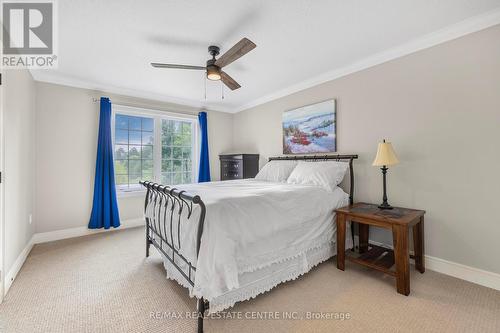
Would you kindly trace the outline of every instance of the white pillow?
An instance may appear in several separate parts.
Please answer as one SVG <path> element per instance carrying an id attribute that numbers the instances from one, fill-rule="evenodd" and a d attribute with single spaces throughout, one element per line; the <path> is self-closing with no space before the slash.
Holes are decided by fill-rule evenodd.
<path id="1" fill-rule="evenodd" d="M 341 183 L 349 167 L 349 163 L 343 162 L 330 161 L 310 162 L 300 161 L 288 178 L 287 183 L 307 185 L 318 185 L 329 191 L 334 191 L 337 186 Z"/>
<path id="2" fill-rule="evenodd" d="M 278 160 L 274 160 L 268 162 L 258 173 L 255 178 L 256 180 L 260 180 L 274 182 L 286 182 L 293 170 L 297 166 L 297 161 Z"/>

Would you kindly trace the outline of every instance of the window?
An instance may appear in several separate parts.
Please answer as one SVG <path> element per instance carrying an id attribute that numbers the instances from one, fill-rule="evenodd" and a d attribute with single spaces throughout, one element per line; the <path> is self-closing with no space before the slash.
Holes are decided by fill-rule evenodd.
<path id="1" fill-rule="evenodd" d="M 115 179 L 118 192 L 130 192 L 142 190 L 139 181 L 144 180 L 155 181 L 167 185 L 175 185 L 183 183 L 190 183 L 195 180 L 197 137 L 197 123 L 195 117 L 177 115 L 155 111 L 113 105 L 114 121 L 114 151 Z"/>
<path id="2" fill-rule="evenodd" d="M 162 119 L 162 173 L 161 182 L 164 184 L 170 184 L 191 183 L 193 178 L 192 175 L 192 136 L 193 128 L 192 123 L 184 121 L 166 119 Z"/>
<path id="3" fill-rule="evenodd" d="M 115 121 L 115 181 L 118 189 L 123 190 L 128 190 L 138 185 L 139 180 L 153 180 L 153 160 L 154 126 L 154 118 L 139 117 L 120 114 L 116 114 Z"/>

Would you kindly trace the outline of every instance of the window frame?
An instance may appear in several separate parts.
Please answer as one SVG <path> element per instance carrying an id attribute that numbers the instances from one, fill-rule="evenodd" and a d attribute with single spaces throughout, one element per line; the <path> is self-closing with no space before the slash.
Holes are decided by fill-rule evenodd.
<path id="1" fill-rule="evenodd" d="M 198 120 L 196 115 L 176 113 L 174 112 L 157 110 L 116 104 L 112 104 L 112 111 L 111 128 L 113 151 L 113 163 L 115 163 L 115 124 L 116 114 L 120 114 L 128 116 L 132 116 L 153 118 L 154 128 L 153 132 L 154 136 L 153 147 L 153 181 L 161 184 L 162 156 L 162 120 L 171 120 L 187 122 L 191 122 L 193 132 L 191 144 L 192 146 L 192 157 L 191 180 L 196 181 L 198 177 L 199 143 L 199 127 Z M 120 189 L 115 185 L 117 196 L 122 197 L 138 195 L 143 195 L 146 190 L 142 187 L 124 189 Z"/>

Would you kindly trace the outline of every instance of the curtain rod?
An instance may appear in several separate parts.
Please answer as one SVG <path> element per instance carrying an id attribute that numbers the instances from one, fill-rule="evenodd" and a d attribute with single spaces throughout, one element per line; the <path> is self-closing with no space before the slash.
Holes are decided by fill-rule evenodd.
<path id="1" fill-rule="evenodd" d="M 194 114 L 190 113 L 179 112 L 166 110 L 154 109 L 147 107 L 137 106 L 133 106 L 121 104 L 116 104 L 112 103 L 112 105 L 113 105 L 120 108 L 130 108 L 139 109 L 145 111 L 149 111 L 153 113 L 168 114 L 173 117 L 190 118 L 196 119 L 197 118 L 197 114 L 195 112 Z M 100 102 L 100 98 L 98 98 L 92 97 L 92 102 L 95 103 Z M 202 112 L 207 112 L 207 110 L 203 108 L 201 110 L 195 111 L 199 113 Z"/>
<path id="2" fill-rule="evenodd" d="M 189 113 L 180 112 L 158 109 L 154 109 L 147 107 L 138 106 L 134 106 L 119 104 L 112 104 L 113 106 L 123 110 L 119 110 L 122 111 L 129 109 L 134 109 L 144 113 L 146 113 L 169 116 L 175 118 L 180 118 L 187 119 L 185 118 L 193 119 L 197 119 L 198 115 L 197 113 Z M 97 103 L 95 102 L 100 102 L 100 98 L 92 98 L 92 102 Z M 207 110 L 201 110 L 197 112 L 202 112 Z"/>
<path id="3" fill-rule="evenodd" d="M 144 109 L 153 111 L 166 112 L 175 113 L 184 114 L 186 114 L 182 112 L 168 111 L 162 110 L 152 109 L 149 107 L 136 106 L 134 105 L 116 104 L 112 103 L 113 105 L 121 107 L 132 108 Z M 100 102 L 100 98 L 98 98 L 92 97 L 92 102 L 95 103 Z M 199 109 L 201 110 L 197 110 L 197 112 L 206 112 L 209 111 L 204 108 Z M 110 102 L 112 102 L 111 99 Z M 185 113 L 188 114 L 190 113 Z"/>

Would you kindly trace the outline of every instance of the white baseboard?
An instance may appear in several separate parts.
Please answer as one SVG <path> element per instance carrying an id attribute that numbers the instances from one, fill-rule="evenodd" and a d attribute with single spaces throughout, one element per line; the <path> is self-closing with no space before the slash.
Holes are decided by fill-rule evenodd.
<path id="1" fill-rule="evenodd" d="M 7 273 L 5 277 L 4 295 L 6 295 L 12 284 L 27 258 L 34 245 L 47 242 L 77 237 L 99 233 L 108 232 L 142 226 L 145 224 L 143 217 L 138 219 L 134 219 L 122 221 L 120 228 L 100 229 L 89 229 L 86 227 L 79 227 L 59 230 L 41 233 L 35 233 L 18 257 L 11 268 Z"/>
<path id="2" fill-rule="evenodd" d="M 426 268 L 444 274 L 451 276 L 477 284 L 494 289 L 500 290 L 500 274 L 479 269 L 439 258 L 426 255 L 425 260 Z"/>
<path id="3" fill-rule="evenodd" d="M 4 294 L 7 293 L 34 245 L 36 244 L 59 240 L 112 231 L 135 227 L 143 226 L 145 221 L 142 218 L 138 219 L 126 220 L 122 222 L 120 228 L 92 230 L 85 227 L 80 227 L 35 234 L 33 236 L 16 260 L 12 267 L 5 276 L 5 283 Z M 500 274 L 483 270 L 432 256 L 426 255 L 425 260 L 426 268 L 441 273 L 500 291 Z M 370 240 L 370 243 L 389 248 L 393 246 Z M 355 236 L 356 244 L 358 240 Z"/>
<path id="4" fill-rule="evenodd" d="M 5 276 L 4 295 L 6 295 L 17 275 L 22 267 L 34 245 L 34 235 L 29 241 L 16 260 L 11 268 L 7 273 Z"/>
<path id="5" fill-rule="evenodd" d="M 119 228 L 101 229 L 89 229 L 85 226 L 72 228 L 64 229 L 53 231 L 40 233 L 36 233 L 33 237 L 34 237 L 34 244 L 36 244 L 59 240 L 89 235 L 99 233 L 112 231 L 141 226 L 145 225 L 143 217 L 138 219 L 134 219 L 122 221 Z"/>
<path id="6" fill-rule="evenodd" d="M 444 274 L 487 287 L 498 290 L 500 291 L 500 274 L 457 263 L 443 259 L 427 255 L 425 255 L 425 263 L 426 269 L 432 270 Z M 370 240 L 372 244 L 392 249 L 392 245 L 382 243 Z M 355 236 L 355 242 L 358 243 L 358 236 Z"/>

